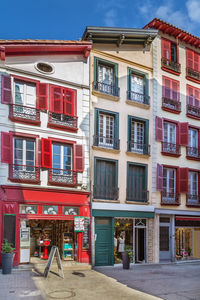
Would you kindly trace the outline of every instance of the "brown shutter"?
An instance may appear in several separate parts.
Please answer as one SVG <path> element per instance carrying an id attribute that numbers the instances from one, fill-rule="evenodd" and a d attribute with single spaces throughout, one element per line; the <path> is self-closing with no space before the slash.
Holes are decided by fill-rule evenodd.
<path id="1" fill-rule="evenodd" d="M 171 46 L 170 48 L 171 44 L 170 41 L 168 41 L 164 39 L 162 39 L 162 57 L 166 59 L 171 60 L 171 49 L 170 51 Z"/>
<path id="2" fill-rule="evenodd" d="M 156 135 L 156 140 L 158 141 L 162 141 L 163 139 L 163 119 L 157 116 L 156 119 L 156 125 L 155 123 L 156 127 L 155 125 L 156 133 L 155 133 Z"/>
<path id="3" fill-rule="evenodd" d="M 186 53 L 187 61 L 187 66 L 188 68 L 192 68 L 193 70 L 194 58 L 194 52 L 191 50 L 187 49 Z"/>
<path id="4" fill-rule="evenodd" d="M 188 193 L 188 168 L 180 168 L 179 181 L 180 189 L 179 187 L 179 192 L 182 193 Z"/>
<path id="5" fill-rule="evenodd" d="M 12 163 L 12 157 L 13 153 L 12 148 L 12 135 L 11 133 L 1 132 L 1 162 L 4 163 Z"/>
<path id="6" fill-rule="evenodd" d="M 12 102 L 11 84 L 11 78 L 10 76 L 2 75 L 1 78 L 1 103 L 6 104 L 11 104 Z"/>
<path id="7" fill-rule="evenodd" d="M 48 84 L 44 83 L 39 83 L 37 87 L 38 89 L 37 93 L 38 95 L 38 103 L 37 107 L 42 110 L 47 110 L 47 105 L 48 89 Z"/>
<path id="8" fill-rule="evenodd" d="M 78 172 L 83 172 L 84 170 L 84 159 L 83 146 L 81 145 L 75 144 L 74 147 L 75 163 L 75 171 Z"/>
<path id="9" fill-rule="evenodd" d="M 179 144 L 183 146 L 188 146 L 188 123 L 186 122 L 184 123 L 179 123 Z"/>
<path id="10" fill-rule="evenodd" d="M 52 141 L 49 139 L 42 138 L 42 167 L 47 168 L 52 168 Z"/>
<path id="11" fill-rule="evenodd" d="M 162 191 L 163 189 L 163 165 L 157 164 L 157 190 Z"/>

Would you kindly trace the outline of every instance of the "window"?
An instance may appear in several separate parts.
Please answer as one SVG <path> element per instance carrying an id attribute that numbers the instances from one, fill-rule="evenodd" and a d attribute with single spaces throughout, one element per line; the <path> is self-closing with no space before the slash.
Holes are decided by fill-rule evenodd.
<path id="1" fill-rule="evenodd" d="M 174 73 L 180 73 L 180 65 L 177 58 L 178 57 L 177 53 L 178 51 L 176 43 L 173 42 L 165 39 L 163 37 L 162 42 L 162 68 L 166 69 L 173 72 Z"/>
<path id="2" fill-rule="evenodd" d="M 15 166 L 15 170 L 24 170 L 32 172 L 34 171 L 35 161 L 35 141 L 30 139 L 28 139 L 14 138 L 14 142 L 13 161 Z"/>
<path id="3" fill-rule="evenodd" d="M 128 68 L 128 89 L 127 94 L 128 100 L 130 100 L 134 102 L 141 103 L 149 105 L 148 85 L 148 74 L 146 73 L 140 72 L 140 71 Z"/>
<path id="4" fill-rule="evenodd" d="M 179 154 L 179 150 L 180 148 L 178 144 L 177 146 L 177 125 L 174 123 L 166 122 L 165 120 L 164 125 L 164 130 L 163 139 L 162 148 L 162 152 L 172 154 L 178 155 Z"/>
<path id="5" fill-rule="evenodd" d="M 150 148 L 148 144 L 148 133 L 149 121 L 145 119 L 141 119 L 130 116 L 128 118 L 128 151 L 140 154 L 145 154 L 149 155 Z"/>
<path id="6" fill-rule="evenodd" d="M 118 174 L 118 162 L 114 160 L 95 158 L 94 173 L 94 198 L 98 199 L 113 200 L 117 200 L 118 198 L 118 186 L 117 188 L 118 177 L 117 172 Z"/>
<path id="7" fill-rule="evenodd" d="M 33 107 L 36 107 L 36 84 L 29 82 L 25 82 L 17 80 L 14 80 L 14 103 L 18 105 Z"/>
<path id="8" fill-rule="evenodd" d="M 147 165 L 142 165 L 130 163 L 128 161 L 127 166 L 127 200 L 130 201 L 139 201 L 144 202 L 148 201 L 147 182 Z"/>
<path id="9" fill-rule="evenodd" d="M 186 51 L 186 63 L 187 67 L 186 70 L 187 78 L 192 80 L 195 81 L 200 81 L 200 55 L 192 50 L 188 49 Z"/>
<path id="10" fill-rule="evenodd" d="M 181 103 L 179 102 L 180 98 L 179 87 L 179 82 L 170 78 L 163 76 L 163 81 L 162 100 L 162 108 L 165 110 L 169 110 L 173 112 L 180 112 L 181 110 Z"/>
<path id="11" fill-rule="evenodd" d="M 187 115 L 194 118 L 200 118 L 200 89 L 187 85 Z"/>
<path id="12" fill-rule="evenodd" d="M 168 203 L 172 203 L 176 202 L 176 169 L 163 167 L 163 192 L 162 201 L 163 203 L 167 202 Z"/>
<path id="13" fill-rule="evenodd" d="M 189 200 L 198 200 L 198 172 L 189 171 L 189 187 L 188 185 Z"/>
<path id="14" fill-rule="evenodd" d="M 198 145 L 199 133 L 198 129 L 193 128 L 189 128 L 188 133 L 189 133 L 188 142 L 187 155 L 193 157 L 197 157 L 198 159 L 199 155 L 199 147 Z"/>
<path id="15" fill-rule="evenodd" d="M 94 89 L 100 92 L 111 95 L 119 97 L 118 78 L 118 65 L 109 61 L 94 57 Z"/>
<path id="16" fill-rule="evenodd" d="M 72 146 L 67 145 L 53 144 L 52 151 L 52 157 L 53 167 L 54 171 L 52 172 L 58 173 L 62 171 L 62 172 L 67 173 L 65 170 L 69 170 L 70 171 L 73 169 L 72 164 Z"/>
<path id="17" fill-rule="evenodd" d="M 118 140 L 119 132 L 119 114 L 114 112 L 97 109 L 95 109 L 95 129 L 94 142 L 94 146 L 98 146 L 104 148 L 119 150 L 119 138 Z"/>

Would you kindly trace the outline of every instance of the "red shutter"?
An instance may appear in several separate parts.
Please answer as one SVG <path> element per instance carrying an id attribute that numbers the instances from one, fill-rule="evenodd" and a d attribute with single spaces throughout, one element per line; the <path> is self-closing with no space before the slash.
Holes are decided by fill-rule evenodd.
<path id="1" fill-rule="evenodd" d="M 188 193 L 188 168 L 180 168 L 179 181 L 180 189 L 179 187 L 179 192 L 182 193 Z"/>
<path id="2" fill-rule="evenodd" d="M 159 117 L 156 117 L 156 140 L 158 141 L 162 141 L 163 139 L 163 119 Z"/>
<path id="3" fill-rule="evenodd" d="M 37 90 L 38 100 L 37 107 L 42 110 L 47 110 L 47 100 L 48 88 L 48 84 L 44 83 L 39 83 L 37 87 L 39 89 Z"/>
<path id="4" fill-rule="evenodd" d="M 171 99 L 171 79 L 167 78 L 168 77 L 163 77 L 163 97 L 168 98 L 166 99 Z"/>
<path id="5" fill-rule="evenodd" d="M 179 144 L 183 146 L 188 146 L 188 124 L 187 122 L 185 123 L 180 123 L 179 128 Z"/>
<path id="6" fill-rule="evenodd" d="M 199 89 L 195 88 L 194 90 L 195 102 L 195 106 L 198 107 L 200 106 L 200 93 Z"/>
<path id="7" fill-rule="evenodd" d="M 175 80 L 172 80 L 172 99 L 176 101 L 179 101 L 179 82 Z"/>
<path id="8" fill-rule="evenodd" d="M 56 113 L 63 113 L 63 88 L 54 86 L 52 86 L 51 89 L 52 111 Z"/>
<path id="9" fill-rule="evenodd" d="M 192 68 L 193 70 L 194 60 L 194 52 L 191 50 L 187 49 L 186 55 L 187 59 L 187 66 L 188 68 Z"/>
<path id="10" fill-rule="evenodd" d="M 52 168 L 52 141 L 49 139 L 42 138 L 41 143 L 42 141 L 42 167 L 47 168 Z"/>
<path id="11" fill-rule="evenodd" d="M 199 68 L 200 70 L 199 65 L 199 54 L 198 53 L 194 53 L 194 70 L 198 72 L 199 72 Z"/>
<path id="12" fill-rule="evenodd" d="M 12 102 L 11 84 L 11 77 L 3 75 L 1 77 L 1 103 L 6 104 L 11 104 Z"/>
<path id="13" fill-rule="evenodd" d="M 194 103 L 194 88 L 190 86 L 188 86 L 187 89 L 188 103 L 190 105 L 194 105 L 192 106 L 196 105 Z"/>
<path id="14" fill-rule="evenodd" d="M 74 100 L 75 96 L 74 98 L 75 94 L 74 91 L 69 89 L 65 89 L 64 102 L 64 114 L 71 116 L 74 116 L 74 104 L 75 98 Z"/>
<path id="15" fill-rule="evenodd" d="M 171 49 L 171 45 L 170 41 L 168 41 L 164 39 L 162 39 L 162 57 L 167 59 L 170 60 L 171 60 L 171 52 L 170 47 Z"/>
<path id="16" fill-rule="evenodd" d="M 1 132 L 1 162 L 4 163 L 12 163 L 12 157 L 13 153 L 12 148 L 12 135 L 11 133 Z"/>
<path id="17" fill-rule="evenodd" d="M 83 172 L 84 170 L 84 160 L 83 147 L 84 146 L 80 145 L 75 144 L 74 147 L 75 163 L 75 171 L 78 172 Z"/>
<path id="18" fill-rule="evenodd" d="M 163 166 L 159 164 L 157 164 L 157 190 L 162 191 L 163 189 Z"/>

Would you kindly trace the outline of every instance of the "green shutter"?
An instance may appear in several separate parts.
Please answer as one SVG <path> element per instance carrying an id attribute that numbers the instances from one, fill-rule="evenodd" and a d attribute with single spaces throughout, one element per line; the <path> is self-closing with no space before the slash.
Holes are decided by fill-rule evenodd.
<path id="1" fill-rule="evenodd" d="M 143 154 L 148 154 L 148 150 L 149 140 L 149 120 L 146 120 L 145 123 L 145 130 L 144 139 L 144 143 L 146 146 L 146 150 L 145 148 L 146 152 L 146 153 Z"/>
<path id="2" fill-rule="evenodd" d="M 115 113 L 114 117 L 115 117 L 114 126 L 114 130 L 115 144 L 114 142 L 115 146 L 115 149 L 119 149 L 119 113 Z"/>
<path id="3" fill-rule="evenodd" d="M 144 91 L 145 97 L 146 95 L 145 102 L 146 104 L 150 104 L 148 103 L 149 101 L 148 102 L 149 90 L 149 83 L 148 74 L 145 73 L 145 77 L 144 78 L 145 82 Z"/>

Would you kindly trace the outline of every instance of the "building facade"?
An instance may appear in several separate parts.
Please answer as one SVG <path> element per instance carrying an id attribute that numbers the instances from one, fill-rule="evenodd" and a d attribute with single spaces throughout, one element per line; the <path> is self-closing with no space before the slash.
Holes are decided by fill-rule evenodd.
<path id="1" fill-rule="evenodd" d="M 0 122 L 1 144 L 0 183 L 0 245 L 5 238 L 15 246 L 14 264 L 29 262 L 32 256 L 44 258 L 43 249 L 45 240 L 58 247 L 63 260 L 73 260 L 90 263 L 90 203 L 89 170 L 89 67 L 88 58 L 91 48 L 91 42 L 65 41 L 29 40 L 7 41 L 0 41 L 0 69 L 1 85 Z M 85 217 L 85 231 L 76 233 L 74 229 L 74 219 L 79 216 Z"/>
<path id="2" fill-rule="evenodd" d="M 93 41 L 93 46 L 90 57 L 90 116 L 91 132 L 90 136 L 91 150 L 91 178 L 92 200 L 92 261 L 94 265 L 111 265 L 122 262 L 122 251 L 128 251 L 132 262 L 153 262 L 153 238 L 154 210 L 151 199 L 151 176 L 152 170 L 151 157 L 152 123 L 151 116 L 153 112 L 152 100 L 152 42 L 156 35 L 156 30 L 141 30 L 119 28 L 87 27 L 83 35 L 83 40 Z"/>

